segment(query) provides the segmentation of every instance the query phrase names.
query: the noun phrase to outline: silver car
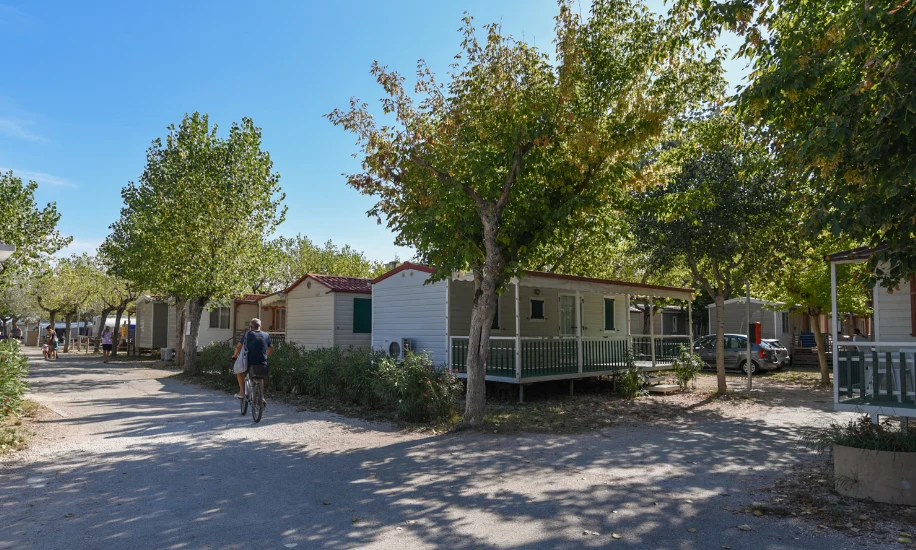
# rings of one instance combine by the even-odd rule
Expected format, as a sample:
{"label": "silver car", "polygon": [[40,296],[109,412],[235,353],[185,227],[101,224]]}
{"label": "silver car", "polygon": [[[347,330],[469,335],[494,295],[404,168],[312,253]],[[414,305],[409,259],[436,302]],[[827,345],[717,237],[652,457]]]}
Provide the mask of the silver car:
{"label": "silver car", "polygon": [[[731,334],[724,334],[725,343],[724,356],[726,370],[739,370],[747,373],[747,339],[745,335]],[[759,344],[752,344],[751,351],[751,374],[757,374],[763,371],[775,370],[781,367],[776,351],[766,343]],[[698,339],[694,344],[694,351],[699,354],[706,364],[714,369],[716,365],[716,335],[711,335]]]}
{"label": "silver car", "polygon": [[780,369],[785,366],[790,364],[791,362],[789,351],[778,339],[763,339],[762,341],[768,345],[776,352],[778,368]]}

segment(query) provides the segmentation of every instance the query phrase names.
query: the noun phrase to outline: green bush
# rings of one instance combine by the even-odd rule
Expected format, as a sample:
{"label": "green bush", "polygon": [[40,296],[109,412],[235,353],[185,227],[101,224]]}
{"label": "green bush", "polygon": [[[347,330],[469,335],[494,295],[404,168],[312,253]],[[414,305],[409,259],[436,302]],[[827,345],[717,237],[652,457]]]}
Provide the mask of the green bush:
{"label": "green bush", "polygon": [[634,399],[647,394],[645,387],[646,381],[646,377],[643,371],[635,365],[632,355],[627,354],[626,360],[627,364],[627,368],[617,375],[616,382],[616,389],[618,394],[625,399]]}
{"label": "green bush", "polygon": [[689,345],[682,345],[678,356],[673,365],[677,382],[682,388],[686,389],[691,381],[695,380],[696,376],[704,367],[705,363],[701,357],[693,351]]}
{"label": "green bush", "polygon": [[873,424],[867,415],[857,420],[851,420],[846,423],[833,422],[825,426],[808,429],[803,438],[809,447],[822,451],[836,445],[868,450],[902,452],[916,452],[916,434],[902,430],[899,424],[892,424],[888,418],[879,424]]}
{"label": "green bush", "polygon": [[19,412],[22,404],[22,397],[27,389],[28,361],[19,348],[18,342],[10,339],[0,341],[0,418]]}
{"label": "green bush", "polygon": [[[270,371],[267,383],[269,389],[292,394],[334,399],[348,403],[393,411],[403,420],[436,422],[450,419],[455,413],[455,403],[461,391],[461,383],[455,376],[444,369],[436,369],[428,355],[409,354],[401,363],[388,358],[383,353],[364,348],[340,347],[305,350],[294,344],[281,343],[277,345],[269,361]],[[234,380],[231,357],[234,349],[228,343],[216,343],[199,352],[199,371],[203,374]]]}

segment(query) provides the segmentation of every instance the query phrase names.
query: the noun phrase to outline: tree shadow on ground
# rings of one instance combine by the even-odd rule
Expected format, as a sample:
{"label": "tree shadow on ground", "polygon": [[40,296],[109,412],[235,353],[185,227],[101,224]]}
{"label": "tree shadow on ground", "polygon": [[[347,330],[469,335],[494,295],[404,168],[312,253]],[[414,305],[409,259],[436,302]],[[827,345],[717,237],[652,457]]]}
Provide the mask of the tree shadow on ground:
{"label": "tree shadow on ground", "polygon": [[88,399],[83,405],[98,412],[79,419],[60,419],[57,423],[97,423],[106,426],[100,445],[3,469],[0,488],[0,549],[24,540],[39,541],[42,548],[98,547],[103,548],[274,548],[290,542],[306,548],[404,547],[483,548],[582,548],[613,544],[673,548],[719,547],[782,548],[786,529],[761,520],[754,525],[758,539],[734,528],[749,521],[722,509],[740,507],[750,487],[806,457],[796,443],[796,430],[702,411],[659,428],[624,427],[573,436],[518,435],[510,437],[471,432],[432,437],[385,432],[382,427],[354,420],[340,427],[334,416],[269,409],[261,426],[225,408],[235,402],[214,392],[169,386],[167,378],[161,391],[146,397]]}

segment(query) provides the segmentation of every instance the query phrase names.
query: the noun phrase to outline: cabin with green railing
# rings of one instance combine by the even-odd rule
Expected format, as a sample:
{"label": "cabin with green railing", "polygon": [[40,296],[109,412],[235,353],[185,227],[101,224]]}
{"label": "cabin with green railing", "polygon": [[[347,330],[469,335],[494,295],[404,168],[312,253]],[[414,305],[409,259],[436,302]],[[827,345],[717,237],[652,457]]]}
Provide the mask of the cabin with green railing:
{"label": "cabin with green railing", "polygon": [[[486,373],[486,380],[522,384],[561,379],[575,379],[616,374],[626,368],[628,355],[639,368],[649,371],[670,368],[681,347],[691,342],[692,334],[662,335],[651,329],[649,334],[636,333],[630,321],[630,305],[638,298],[658,298],[689,303],[693,300],[693,291],[688,289],[530,271],[512,281],[498,299],[496,316],[491,327]],[[373,281],[373,346],[387,351],[409,349],[429,353],[437,363],[444,363],[461,377],[466,376],[470,322],[474,293],[473,277],[467,274],[455,274],[447,280],[427,284],[433,272],[428,266],[406,263]]]}
{"label": "cabin with green railing", "polygon": [[[890,289],[877,285],[873,288],[873,341],[858,337],[852,340],[833,339],[834,410],[868,414],[877,423],[881,415],[905,418],[916,417],[916,277],[906,277]],[[869,261],[884,248],[862,248],[829,254],[826,259],[831,262],[831,280],[833,311],[837,310],[837,265]],[[838,334],[837,319],[833,317],[831,334]]]}

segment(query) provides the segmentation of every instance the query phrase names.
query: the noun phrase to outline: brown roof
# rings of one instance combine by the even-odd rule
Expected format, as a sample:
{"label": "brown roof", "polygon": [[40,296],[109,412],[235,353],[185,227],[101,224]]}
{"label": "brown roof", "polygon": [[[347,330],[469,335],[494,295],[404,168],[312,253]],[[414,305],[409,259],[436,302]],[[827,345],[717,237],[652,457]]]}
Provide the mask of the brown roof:
{"label": "brown roof", "polygon": [[404,262],[395,268],[377,277],[371,281],[371,284],[375,284],[384,280],[400,272],[410,269],[427,273],[434,273],[436,269],[422,264],[417,264],[409,262]]}
{"label": "brown roof", "polygon": [[863,261],[870,260],[874,254],[888,250],[888,245],[885,244],[878,247],[871,247],[865,246],[852,249],[829,254],[825,258],[825,260],[833,262],[838,261]]}
{"label": "brown roof", "polygon": [[[614,280],[594,278],[579,276],[533,271],[524,271],[526,275],[532,277],[539,277],[570,280],[574,281],[589,282],[620,285],[657,290],[662,290],[694,293],[692,289],[630,282]],[[372,281],[373,284],[377,283],[407,269],[412,269],[423,272],[430,273],[434,273],[435,269],[429,266],[405,262],[394,269],[383,274]]]}
{"label": "brown roof", "polygon": [[252,303],[256,303],[270,294],[247,294],[235,299],[239,302]]}
{"label": "brown roof", "polygon": [[284,290],[284,293],[288,293],[304,281],[310,278],[323,285],[335,292],[343,292],[371,294],[371,280],[367,278],[360,278],[318,274],[306,274]]}

